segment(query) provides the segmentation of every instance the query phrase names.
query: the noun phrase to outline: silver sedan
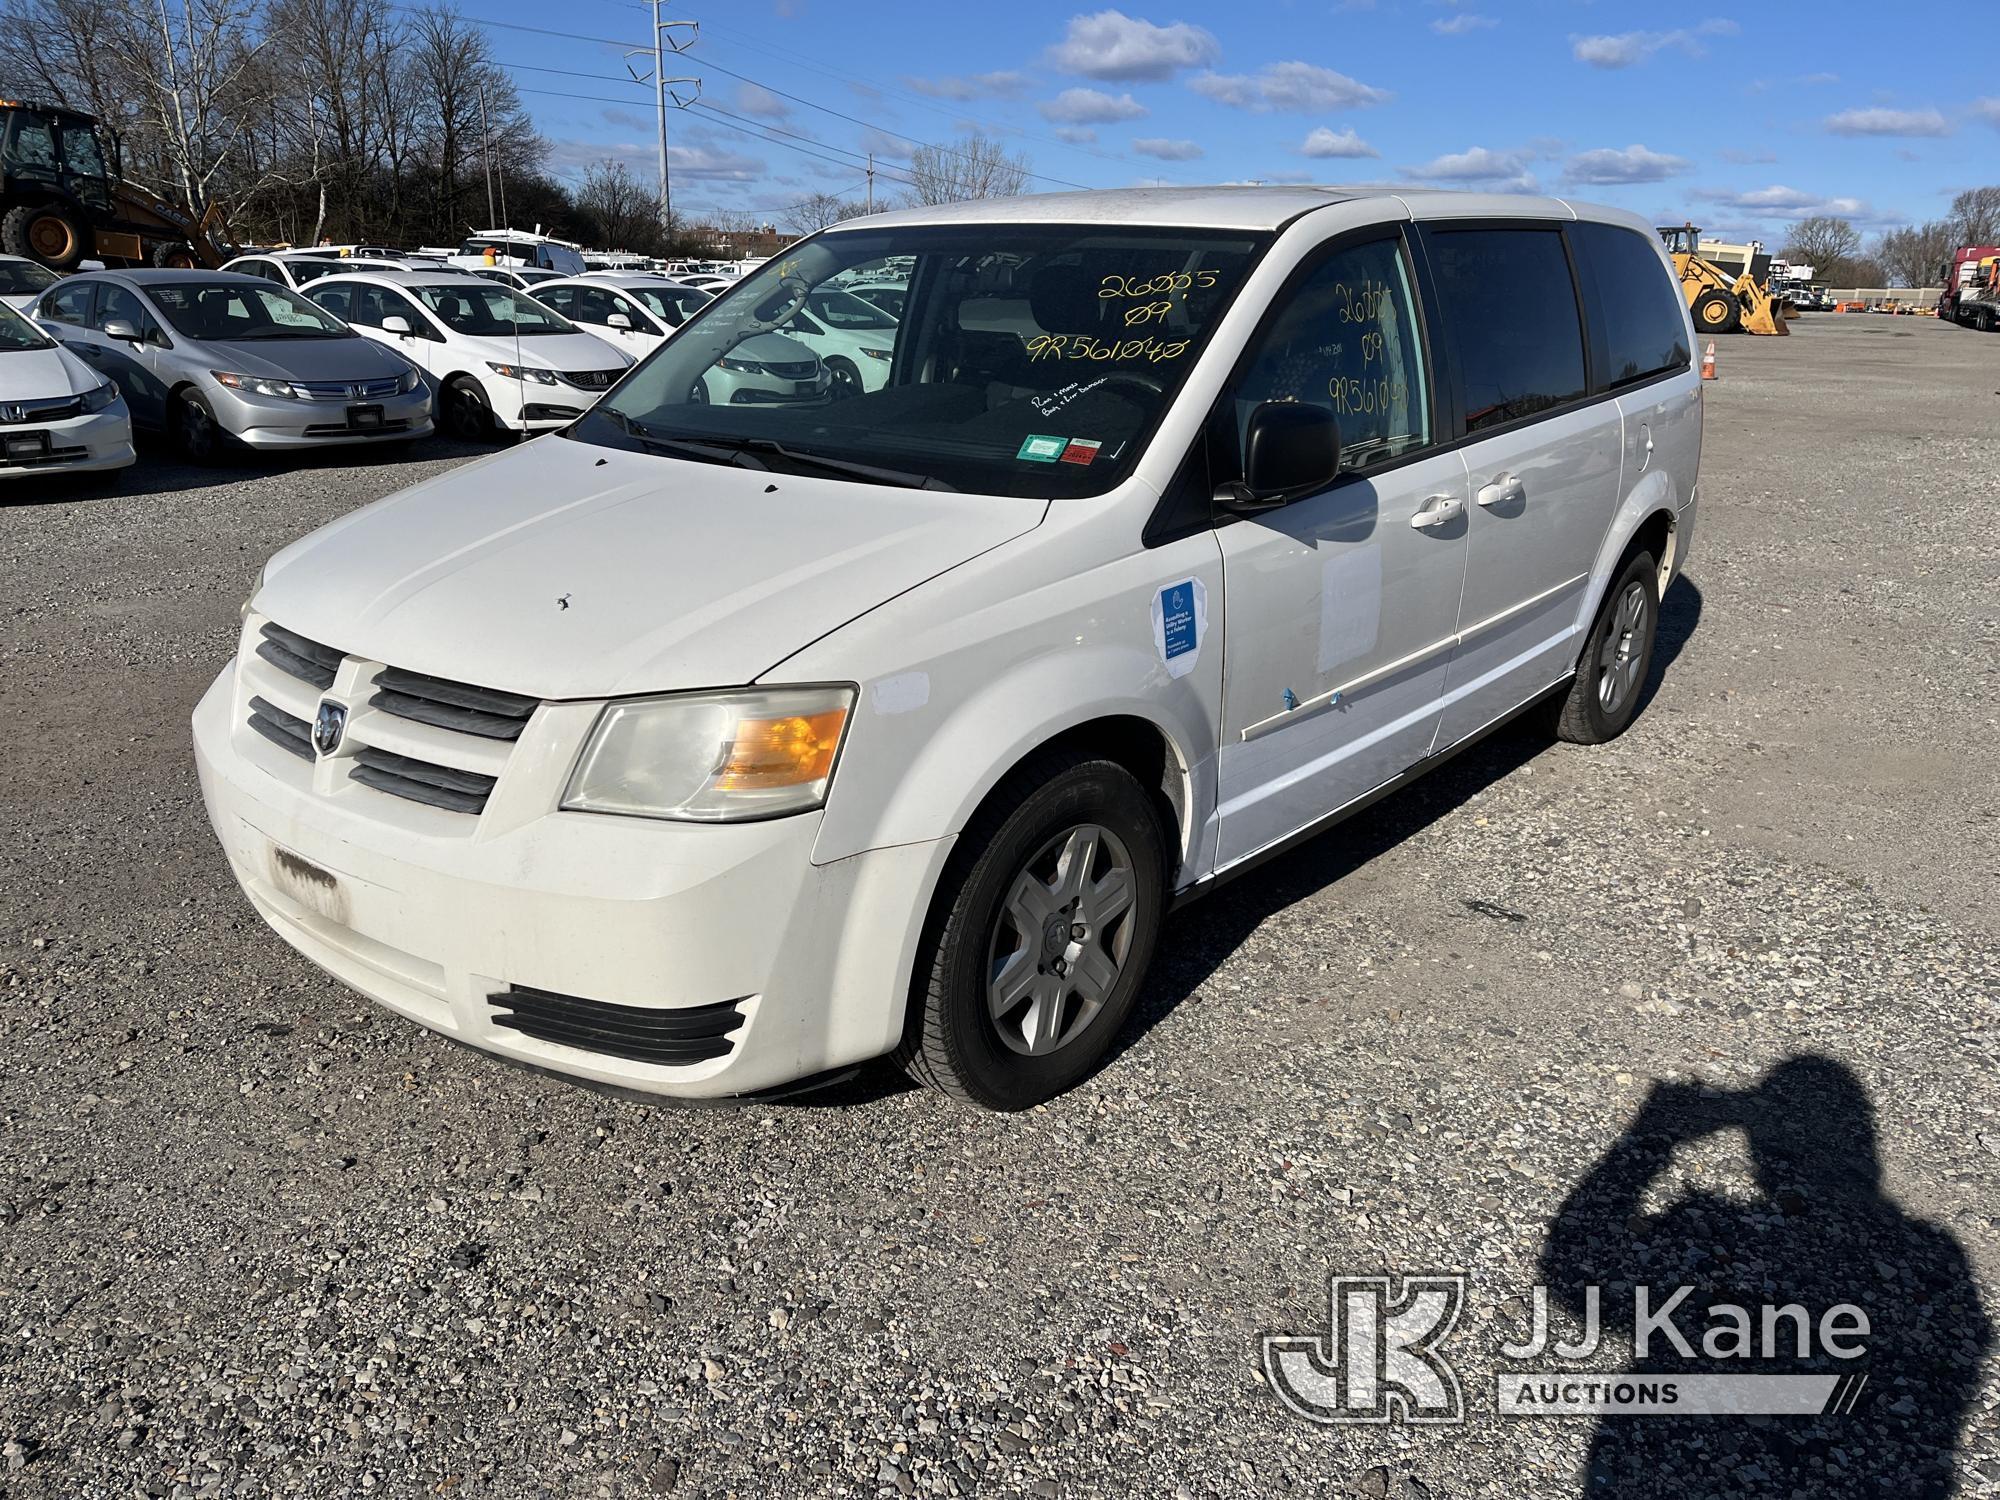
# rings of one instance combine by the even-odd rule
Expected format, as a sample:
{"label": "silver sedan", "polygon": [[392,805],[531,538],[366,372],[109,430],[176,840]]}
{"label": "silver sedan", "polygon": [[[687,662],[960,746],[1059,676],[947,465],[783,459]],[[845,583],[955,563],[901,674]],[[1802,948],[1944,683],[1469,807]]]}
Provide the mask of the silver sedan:
{"label": "silver sedan", "polygon": [[185,458],[204,462],[230,439],[259,450],[390,442],[420,437],[433,429],[431,397],[418,368],[394,350],[359,336],[337,318],[290,290],[253,276],[229,272],[161,269],[90,273],[69,277],[41,294],[30,314],[68,349],[120,386],[137,427],[167,432]]}

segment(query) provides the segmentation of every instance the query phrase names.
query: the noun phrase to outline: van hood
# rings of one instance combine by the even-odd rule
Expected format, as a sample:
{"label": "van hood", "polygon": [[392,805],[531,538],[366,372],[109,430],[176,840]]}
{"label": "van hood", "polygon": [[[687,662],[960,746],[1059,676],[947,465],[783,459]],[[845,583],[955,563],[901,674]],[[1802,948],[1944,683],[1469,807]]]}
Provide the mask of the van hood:
{"label": "van hood", "polygon": [[286,628],[343,651],[423,673],[546,699],[593,698],[747,684],[812,642],[912,587],[1038,526],[1048,507],[1042,500],[919,491],[685,461],[588,445],[551,435],[390,496],[297,541],[270,561],[254,608]]}

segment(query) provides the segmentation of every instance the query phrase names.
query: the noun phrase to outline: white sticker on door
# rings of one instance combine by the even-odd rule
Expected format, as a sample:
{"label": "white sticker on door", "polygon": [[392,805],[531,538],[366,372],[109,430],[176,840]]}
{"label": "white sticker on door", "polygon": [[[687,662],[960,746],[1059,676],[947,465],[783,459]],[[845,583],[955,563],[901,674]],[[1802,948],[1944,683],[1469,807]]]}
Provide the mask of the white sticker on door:
{"label": "white sticker on door", "polygon": [[1323,563],[1317,669],[1322,676],[1373,651],[1377,643],[1381,610],[1381,556],[1378,544],[1342,549]]}

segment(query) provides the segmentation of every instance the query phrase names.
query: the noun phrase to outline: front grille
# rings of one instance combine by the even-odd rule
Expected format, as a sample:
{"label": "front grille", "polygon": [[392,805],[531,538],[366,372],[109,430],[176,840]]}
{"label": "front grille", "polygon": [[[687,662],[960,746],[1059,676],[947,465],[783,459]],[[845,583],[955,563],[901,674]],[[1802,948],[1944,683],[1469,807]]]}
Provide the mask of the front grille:
{"label": "front grille", "polygon": [[[348,780],[377,792],[474,818],[484,810],[515,742],[520,739],[539,704],[539,699],[363,661],[357,662],[343,741],[332,767],[344,769]],[[248,726],[265,740],[308,762],[316,760],[311,724],[321,696],[332,689],[347,658],[341,651],[266,620],[256,632],[254,658],[243,667]]]}
{"label": "front grille", "polygon": [[355,781],[387,793],[448,810],[476,815],[483,810],[497,779],[492,776],[440,765],[372,748],[359,750],[349,777]]}
{"label": "front grille", "polygon": [[345,423],[319,424],[308,425],[303,431],[307,437],[368,437],[409,431],[410,423],[406,420],[388,420],[368,426],[355,426]]}
{"label": "front grille", "polygon": [[382,377],[356,382],[292,382],[294,389],[305,399],[330,402],[335,401],[374,400],[400,394],[401,377]]}
{"label": "front grille", "polygon": [[817,361],[804,361],[806,362],[765,363],[764,368],[768,374],[781,379],[806,380],[813,377],[817,368]]}
{"label": "front grille", "polygon": [[623,374],[623,370],[558,371],[559,378],[580,388],[594,390],[606,390]]}
{"label": "front grille", "polygon": [[643,1008],[595,1001],[518,985],[488,996],[495,1024],[541,1040],[629,1060],[664,1065],[688,1065],[728,1054],[736,1044],[731,1036],[745,1024],[740,1000],[676,1009]]}
{"label": "front grille", "polygon": [[0,455],[0,467],[34,468],[47,467],[84,460],[89,456],[89,450],[83,446],[50,447],[30,457],[16,457],[10,458]]}
{"label": "front grille", "polygon": [[80,394],[11,402],[0,402],[0,426],[61,421],[83,414],[83,398]]}
{"label": "front grille", "polygon": [[262,638],[257,648],[257,655],[288,674],[323,690],[331,687],[344,654],[336,649],[317,643],[273,623],[266,623],[261,632]]}
{"label": "front grille", "polygon": [[390,667],[377,674],[372,705],[394,715],[430,725],[492,739],[511,741],[518,739],[539,701],[530,697],[477,687]]}
{"label": "front grille", "polygon": [[259,695],[250,699],[249,726],[256,732],[281,748],[309,762],[315,758],[310,727],[306,721],[278,707]]}

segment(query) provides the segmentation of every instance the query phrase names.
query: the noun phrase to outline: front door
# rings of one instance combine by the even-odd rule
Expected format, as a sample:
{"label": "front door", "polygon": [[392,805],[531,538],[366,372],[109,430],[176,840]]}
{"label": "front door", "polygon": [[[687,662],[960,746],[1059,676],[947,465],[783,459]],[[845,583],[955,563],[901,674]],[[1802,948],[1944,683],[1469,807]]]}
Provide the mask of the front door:
{"label": "front door", "polygon": [[1218,868],[1257,852],[1369,792],[1425,756],[1432,747],[1465,574],[1469,495],[1466,465],[1456,451],[1438,452],[1432,385],[1405,247],[1393,234],[1331,247],[1281,294],[1225,403],[1238,452],[1250,412],[1261,402],[1307,401],[1330,409],[1341,426],[1342,474],[1329,488],[1270,512],[1236,519],[1220,529],[1227,603]]}

